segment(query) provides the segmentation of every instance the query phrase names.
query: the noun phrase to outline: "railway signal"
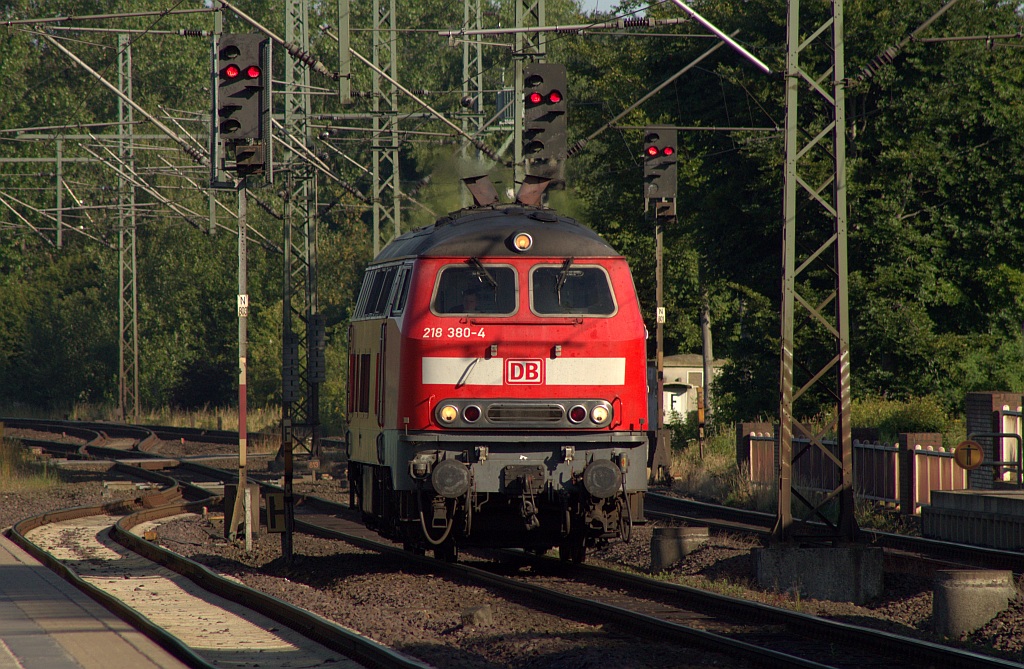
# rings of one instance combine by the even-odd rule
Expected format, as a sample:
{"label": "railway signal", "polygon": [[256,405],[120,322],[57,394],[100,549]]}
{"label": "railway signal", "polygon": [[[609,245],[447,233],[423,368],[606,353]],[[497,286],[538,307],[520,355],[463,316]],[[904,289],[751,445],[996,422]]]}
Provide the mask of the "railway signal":
{"label": "railway signal", "polygon": [[558,179],[561,165],[567,156],[567,78],[565,65],[548,63],[529,63],[523,69],[524,97],[523,154],[527,162],[527,174]]}
{"label": "railway signal", "polygon": [[220,37],[218,52],[218,76],[217,121],[221,139],[226,141],[249,140],[262,140],[263,134],[264,96],[267,89],[263,53],[267,40],[261,34],[225,34]]}
{"label": "railway signal", "polygon": [[663,128],[647,127],[644,133],[644,173],[645,195],[646,199],[675,199],[677,194],[677,131],[673,128]]}

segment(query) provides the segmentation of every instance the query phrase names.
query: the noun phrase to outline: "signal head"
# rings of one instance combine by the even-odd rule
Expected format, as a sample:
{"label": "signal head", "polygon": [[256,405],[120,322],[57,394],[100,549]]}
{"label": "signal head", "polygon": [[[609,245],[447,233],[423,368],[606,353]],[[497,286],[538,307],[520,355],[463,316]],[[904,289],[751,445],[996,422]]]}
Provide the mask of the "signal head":
{"label": "signal head", "polygon": [[675,200],[677,193],[677,129],[670,127],[649,127],[644,129],[644,185],[645,195],[648,199]]}

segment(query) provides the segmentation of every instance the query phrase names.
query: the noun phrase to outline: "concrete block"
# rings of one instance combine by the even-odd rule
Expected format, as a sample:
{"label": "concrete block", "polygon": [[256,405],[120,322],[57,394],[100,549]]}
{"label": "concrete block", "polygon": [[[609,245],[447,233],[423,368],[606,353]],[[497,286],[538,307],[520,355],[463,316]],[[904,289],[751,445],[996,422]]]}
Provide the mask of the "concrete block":
{"label": "concrete block", "polygon": [[707,527],[665,527],[653,529],[651,544],[651,572],[658,572],[663,571],[681,560],[708,540],[709,533]]}
{"label": "concrete block", "polygon": [[493,624],[493,608],[488,604],[468,608],[461,613],[461,621],[463,626],[468,627],[488,626]]}
{"label": "concrete block", "polygon": [[1024,515],[1024,491],[991,491],[964,490],[960,491],[932,491],[932,506],[967,511]]}
{"label": "concrete block", "polygon": [[1017,491],[957,491],[953,492],[933,493],[933,505],[922,507],[922,532],[925,537],[1010,550],[1024,549],[1024,493]]}
{"label": "concrete block", "polygon": [[756,574],[759,585],[780,592],[796,590],[802,597],[834,601],[845,601],[862,604],[880,595],[884,585],[883,552],[880,547],[850,545],[835,547],[809,547],[781,546],[754,550],[753,555]]}
{"label": "concrete block", "polygon": [[1012,572],[1008,570],[943,570],[936,573],[933,601],[933,620],[936,633],[949,638],[958,638],[987,624],[999,613],[1007,609],[1009,602],[1016,594]]}

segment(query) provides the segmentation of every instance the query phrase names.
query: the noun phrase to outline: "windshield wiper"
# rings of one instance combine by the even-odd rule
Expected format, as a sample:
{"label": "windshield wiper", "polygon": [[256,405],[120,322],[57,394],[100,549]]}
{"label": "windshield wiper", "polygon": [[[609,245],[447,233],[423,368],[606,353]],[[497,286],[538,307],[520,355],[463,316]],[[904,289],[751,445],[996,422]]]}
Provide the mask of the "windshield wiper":
{"label": "windshield wiper", "polygon": [[489,272],[476,257],[472,257],[467,262],[474,267],[476,276],[482,279],[486,279],[491,288],[497,290],[497,282]]}
{"label": "windshield wiper", "polygon": [[559,273],[556,285],[557,300],[559,305],[562,306],[562,301],[561,290],[565,283],[568,276],[569,269],[574,261],[574,257],[568,257],[563,263]]}

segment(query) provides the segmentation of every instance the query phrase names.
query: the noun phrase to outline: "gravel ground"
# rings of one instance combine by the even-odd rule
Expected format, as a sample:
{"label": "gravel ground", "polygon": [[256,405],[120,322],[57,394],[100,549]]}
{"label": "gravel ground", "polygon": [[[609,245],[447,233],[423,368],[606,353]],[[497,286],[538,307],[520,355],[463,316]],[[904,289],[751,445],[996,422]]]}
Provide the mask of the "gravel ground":
{"label": "gravel ground", "polygon": [[[251,554],[224,540],[219,521],[198,519],[177,521],[159,529],[161,543],[275,595],[294,602],[437,666],[459,669],[558,667],[691,667],[736,666],[718,656],[646,642],[638,654],[635,639],[617,636],[613,628],[567,620],[535,611],[470,584],[453,582],[416,571],[416,567],[342,544],[300,535],[295,536],[296,561],[289,567],[280,561],[280,541],[276,536],[260,535]],[[676,582],[900,634],[941,642],[931,633],[932,573],[897,573],[888,562],[884,595],[866,606],[802,599],[797,594],[765,592],[756,587],[750,565],[750,550],[758,545],[742,537],[712,535],[711,541],[660,576]],[[105,473],[64,471],[62,485],[40,490],[0,493],[0,529],[31,515],[73,506],[92,505],[142,493],[105,487],[103,482],[118,478]],[[1024,601],[1019,596],[1007,610],[981,629],[952,643],[975,651],[990,653],[1020,662],[1024,659]],[[589,558],[641,572],[649,571],[651,525],[637,528],[630,544],[615,543],[591,553]],[[333,499],[348,500],[343,480],[296,481],[296,491]],[[488,606],[492,621],[475,624],[467,618],[474,607]]]}
{"label": "gravel ground", "polygon": [[254,541],[253,551],[247,554],[241,546],[224,541],[222,522],[197,518],[178,520],[159,527],[159,543],[264,591],[312,611],[431,664],[444,669],[637,668],[737,667],[735,661],[709,652],[650,641],[645,644],[643,653],[637,653],[636,638],[617,633],[613,626],[570,620],[536,610],[475,584],[439,577],[401,560],[360,550],[342,543],[295,535],[295,559],[290,567],[282,563],[279,538],[263,534]]}

